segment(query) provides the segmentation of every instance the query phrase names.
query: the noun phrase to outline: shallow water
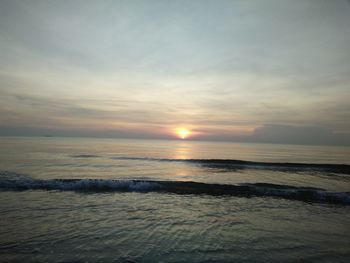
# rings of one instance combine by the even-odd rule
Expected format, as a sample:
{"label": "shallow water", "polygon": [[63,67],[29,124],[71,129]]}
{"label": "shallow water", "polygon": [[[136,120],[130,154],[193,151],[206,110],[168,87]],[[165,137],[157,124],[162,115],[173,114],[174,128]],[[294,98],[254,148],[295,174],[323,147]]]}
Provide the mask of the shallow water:
{"label": "shallow water", "polygon": [[[311,262],[347,262],[350,255],[350,176],[348,172],[350,161],[350,149],[346,147],[334,147],[196,142],[62,138],[0,138],[0,238],[1,262],[121,262],[125,261],[138,262]],[[333,202],[327,195],[338,198],[340,202]],[[236,160],[252,161],[241,163]]]}

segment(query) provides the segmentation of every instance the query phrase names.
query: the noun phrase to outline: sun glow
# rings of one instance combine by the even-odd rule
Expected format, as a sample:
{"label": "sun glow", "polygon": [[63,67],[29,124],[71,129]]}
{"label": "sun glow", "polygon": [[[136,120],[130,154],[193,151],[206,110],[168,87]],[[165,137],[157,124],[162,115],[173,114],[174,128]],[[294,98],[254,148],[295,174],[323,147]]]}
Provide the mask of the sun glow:
{"label": "sun glow", "polygon": [[189,130],[185,128],[177,128],[176,131],[177,136],[181,138],[181,139],[185,139],[191,134],[190,130]]}

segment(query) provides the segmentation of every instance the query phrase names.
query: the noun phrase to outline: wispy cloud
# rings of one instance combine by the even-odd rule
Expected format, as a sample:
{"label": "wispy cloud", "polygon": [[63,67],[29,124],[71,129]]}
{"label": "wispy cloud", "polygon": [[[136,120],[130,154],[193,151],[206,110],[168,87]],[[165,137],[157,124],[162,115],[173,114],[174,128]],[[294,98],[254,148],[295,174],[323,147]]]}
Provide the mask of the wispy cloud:
{"label": "wispy cloud", "polygon": [[27,127],[35,130],[48,128],[96,132],[111,130],[126,132],[136,131],[137,136],[169,136],[169,131],[178,125],[185,125],[197,131],[198,137],[227,138],[231,135],[251,136],[258,127],[271,124],[299,127],[320,127],[335,133],[350,133],[350,91],[350,51],[350,5],[345,1],[231,1],[227,0],[215,1],[93,1],[40,1],[28,2],[15,0],[0,2],[0,126],[5,127]]}

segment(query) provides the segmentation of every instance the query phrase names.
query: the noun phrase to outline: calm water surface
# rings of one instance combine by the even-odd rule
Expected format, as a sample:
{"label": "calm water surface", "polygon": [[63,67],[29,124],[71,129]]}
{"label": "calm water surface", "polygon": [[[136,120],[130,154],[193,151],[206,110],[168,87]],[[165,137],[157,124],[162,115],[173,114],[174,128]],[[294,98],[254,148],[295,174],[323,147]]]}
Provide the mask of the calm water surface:
{"label": "calm water surface", "polygon": [[[173,141],[60,138],[0,138],[0,262],[212,262],[348,262],[350,254],[350,147],[332,147]],[[221,185],[227,185],[231,188],[226,191]],[[197,182],[202,184],[191,184],[187,182]]]}

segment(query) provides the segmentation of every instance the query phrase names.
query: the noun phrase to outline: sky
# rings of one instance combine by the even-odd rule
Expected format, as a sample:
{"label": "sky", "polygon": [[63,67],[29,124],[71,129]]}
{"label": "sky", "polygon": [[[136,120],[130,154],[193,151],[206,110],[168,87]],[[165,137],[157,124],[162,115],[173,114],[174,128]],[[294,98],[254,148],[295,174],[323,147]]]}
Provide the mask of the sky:
{"label": "sky", "polygon": [[181,126],[192,131],[188,139],[314,144],[350,144],[350,2],[345,0],[241,0],[199,0],[69,1],[34,1],[0,0],[0,135],[52,135],[167,139],[176,137],[175,130]]}

